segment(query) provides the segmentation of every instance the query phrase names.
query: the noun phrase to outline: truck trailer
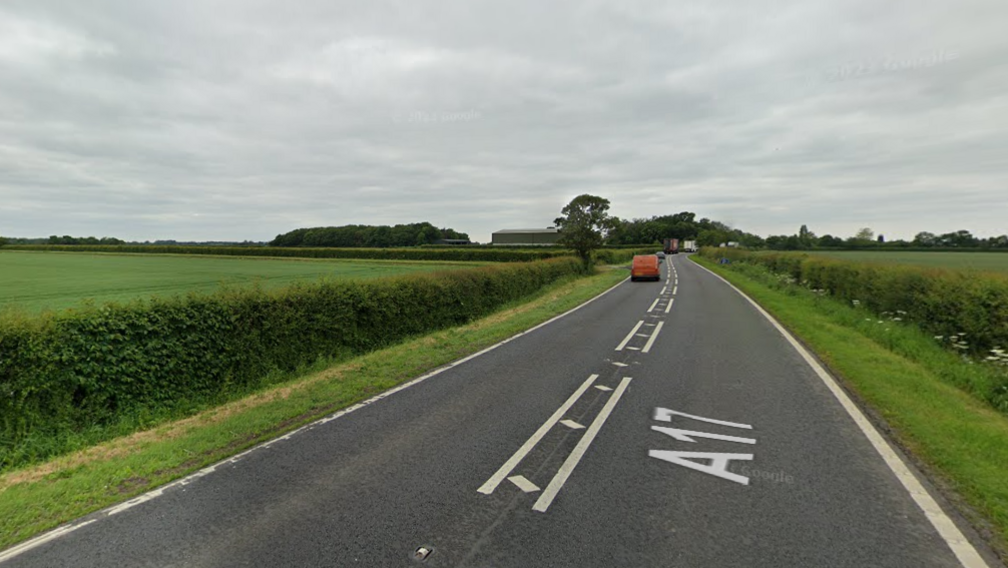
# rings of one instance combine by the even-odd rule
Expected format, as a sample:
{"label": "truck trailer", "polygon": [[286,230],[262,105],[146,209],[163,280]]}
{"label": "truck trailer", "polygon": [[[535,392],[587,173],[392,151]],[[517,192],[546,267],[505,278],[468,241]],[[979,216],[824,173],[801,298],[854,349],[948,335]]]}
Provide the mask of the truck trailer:
{"label": "truck trailer", "polygon": [[675,238],[666,238],[663,242],[664,246],[664,250],[665,254],[677,254],[679,251],[679,240]]}
{"label": "truck trailer", "polygon": [[683,252],[697,252],[697,241],[693,240],[687,240],[683,242]]}

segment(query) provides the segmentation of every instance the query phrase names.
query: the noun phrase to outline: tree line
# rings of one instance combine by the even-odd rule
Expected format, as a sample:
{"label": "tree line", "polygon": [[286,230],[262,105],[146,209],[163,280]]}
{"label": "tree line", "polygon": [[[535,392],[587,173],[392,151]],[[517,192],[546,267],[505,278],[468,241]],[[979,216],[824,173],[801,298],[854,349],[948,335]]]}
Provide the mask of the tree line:
{"label": "tree line", "polygon": [[469,240],[468,235],[449,228],[438,228],[428,222],[400,224],[394,226],[382,225],[349,225],[333,227],[300,228],[277,236],[269,245],[279,247],[401,247],[435,244],[443,240]]}
{"label": "tree line", "polygon": [[861,228],[855,235],[845,238],[835,236],[828,234],[818,236],[803,224],[796,235],[775,235],[765,238],[765,248],[776,250],[805,250],[821,248],[853,249],[904,248],[926,249],[930,248],[951,249],[1001,249],[1008,250],[1008,234],[986,238],[980,238],[973,235],[967,229],[941,234],[937,234],[925,231],[917,233],[913,240],[886,240],[884,234],[877,234],[870,228]]}
{"label": "tree line", "polygon": [[648,218],[638,218],[630,220],[614,219],[614,225],[608,233],[606,243],[612,245],[649,244],[660,243],[666,238],[676,238],[680,240],[696,240],[699,246],[717,246],[723,243],[736,242],[745,247],[760,248],[766,243],[762,237],[733,228],[724,223],[706,218],[697,219],[694,212],[684,211],[676,214],[655,216]]}

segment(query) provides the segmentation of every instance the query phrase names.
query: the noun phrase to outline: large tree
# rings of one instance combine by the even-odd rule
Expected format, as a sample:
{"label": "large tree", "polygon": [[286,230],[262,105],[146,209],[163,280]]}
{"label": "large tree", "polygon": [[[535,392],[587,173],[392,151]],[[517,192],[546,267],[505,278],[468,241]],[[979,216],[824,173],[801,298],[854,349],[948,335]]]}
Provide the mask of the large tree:
{"label": "large tree", "polygon": [[601,247],[608,232],[618,225],[618,220],[608,214],[610,201],[601,197],[584,194],[574,198],[571,202],[562,209],[561,214],[554,222],[560,232],[560,244],[574,250],[586,265],[591,263],[591,252]]}

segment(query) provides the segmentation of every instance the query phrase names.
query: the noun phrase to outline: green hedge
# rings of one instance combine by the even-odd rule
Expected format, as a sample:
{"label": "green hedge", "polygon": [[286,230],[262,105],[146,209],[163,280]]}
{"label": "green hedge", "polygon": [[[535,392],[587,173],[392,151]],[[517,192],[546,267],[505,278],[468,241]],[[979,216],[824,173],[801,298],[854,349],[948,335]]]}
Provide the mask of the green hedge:
{"label": "green hedge", "polygon": [[864,307],[876,314],[886,313],[917,325],[932,334],[946,338],[956,336],[961,347],[976,354],[988,355],[993,348],[1008,349],[1008,277],[997,274],[900,265],[890,266],[833,259],[800,253],[755,253],[737,249],[710,248],[701,250],[701,254],[714,260],[727,258],[733,262],[748,262],[763,265],[773,272],[784,275],[809,288],[824,291],[830,295]]}
{"label": "green hedge", "polygon": [[386,346],[410,336],[463,323],[485,315],[506,303],[528,296],[546,285],[584,270],[578,259],[566,258],[366,281],[337,281],[302,284],[279,290],[237,290],[167,299],[153,299],[66,311],[39,317],[0,320],[0,469],[40,458],[30,440],[109,424],[126,415],[215,400],[262,385],[265,378],[304,367],[320,358],[358,353]]}

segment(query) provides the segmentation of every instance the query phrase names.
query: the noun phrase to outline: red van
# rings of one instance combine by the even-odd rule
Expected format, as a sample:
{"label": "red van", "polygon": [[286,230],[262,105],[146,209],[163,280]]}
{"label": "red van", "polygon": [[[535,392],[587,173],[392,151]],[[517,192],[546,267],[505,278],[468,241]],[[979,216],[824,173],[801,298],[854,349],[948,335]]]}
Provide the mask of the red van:
{"label": "red van", "polygon": [[660,280],[659,262],[657,255],[634,255],[631,273],[631,281],[644,280]]}

